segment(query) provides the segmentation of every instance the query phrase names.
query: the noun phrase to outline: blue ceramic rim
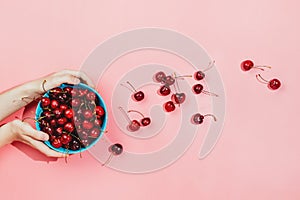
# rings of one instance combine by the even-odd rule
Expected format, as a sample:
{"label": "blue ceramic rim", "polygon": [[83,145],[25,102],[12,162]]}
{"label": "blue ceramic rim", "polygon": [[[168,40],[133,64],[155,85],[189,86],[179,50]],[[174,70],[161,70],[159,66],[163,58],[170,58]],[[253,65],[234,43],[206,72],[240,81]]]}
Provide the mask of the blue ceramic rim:
{"label": "blue ceramic rim", "polygon": [[[59,87],[63,89],[64,88],[70,86],[74,88],[82,88],[87,89],[95,93],[99,101],[100,106],[102,106],[105,112],[105,115],[102,124],[99,137],[92,142],[88,147],[82,148],[78,150],[74,151],[75,150],[68,150],[62,147],[58,148],[53,147],[48,140],[43,142],[50,148],[58,152],[63,153],[74,154],[82,152],[87,150],[93,146],[99,141],[106,129],[107,125],[107,121],[108,117],[107,113],[107,108],[105,103],[103,99],[99,93],[94,89],[85,84],[81,83],[80,83],[77,85],[61,84]],[[36,119],[38,119],[43,111],[40,104],[41,104],[40,100],[39,102],[36,109]],[[39,122],[37,122],[35,123],[37,131],[38,130],[41,131],[39,124]],[[49,97],[49,91],[48,91],[42,96],[45,97]]]}

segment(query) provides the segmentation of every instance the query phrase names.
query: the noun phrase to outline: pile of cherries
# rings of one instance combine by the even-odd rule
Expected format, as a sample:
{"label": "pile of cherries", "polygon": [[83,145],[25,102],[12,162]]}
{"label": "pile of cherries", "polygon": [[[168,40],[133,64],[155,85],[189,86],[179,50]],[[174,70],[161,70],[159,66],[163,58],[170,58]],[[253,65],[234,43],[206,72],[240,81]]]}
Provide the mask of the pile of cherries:
{"label": "pile of cherries", "polygon": [[49,135],[49,142],[54,148],[58,148],[62,147],[68,150],[70,149],[74,151],[87,147],[100,136],[102,130],[101,129],[105,115],[106,114],[102,106],[100,106],[98,97],[93,91],[79,86],[74,87],[74,85],[68,85],[64,88],[58,87],[52,89],[47,92],[47,96],[42,97],[40,104],[42,111],[37,121],[41,130]]}

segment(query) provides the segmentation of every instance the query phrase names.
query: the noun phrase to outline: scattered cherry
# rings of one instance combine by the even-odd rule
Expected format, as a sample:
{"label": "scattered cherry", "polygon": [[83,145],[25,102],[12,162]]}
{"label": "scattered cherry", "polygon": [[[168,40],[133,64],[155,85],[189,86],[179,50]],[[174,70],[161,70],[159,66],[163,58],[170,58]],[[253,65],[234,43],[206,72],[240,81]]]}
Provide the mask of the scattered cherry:
{"label": "scattered cherry", "polygon": [[174,103],[177,104],[181,104],[185,101],[186,97],[185,93],[174,93],[176,94],[172,94],[171,98]]}
{"label": "scattered cherry", "polygon": [[203,80],[205,78],[205,74],[204,72],[210,69],[214,66],[215,62],[216,61],[211,61],[213,62],[209,62],[209,64],[207,68],[201,71],[196,71],[194,74],[194,79],[200,81],[198,80]]}
{"label": "scattered cherry", "polygon": [[104,166],[110,162],[113,156],[117,156],[121,154],[122,154],[123,150],[123,146],[121,144],[117,143],[114,144],[110,146],[109,146],[108,150],[110,153],[110,155],[109,158],[101,165]]}
{"label": "scattered cherry", "polygon": [[159,94],[163,96],[166,96],[170,94],[171,92],[171,90],[169,86],[168,85],[164,85],[160,87],[162,88],[159,89]]}
{"label": "scattered cherry", "polygon": [[274,78],[269,81],[268,81],[261,76],[260,74],[257,74],[256,77],[257,80],[262,83],[267,84],[269,89],[274,90],[276,90],[281,86],[281,82],[276,78]]}
{"label": "scattered cherry", "polygon": [[171,101],[169,101],[164,104],[164,108],[166,112],[170,112],[174,111],[176,107],[175,106],[173,102]]}
{"label": "scattered cherry", "polygon": [[128,123],[127,128],[129,131],[134,132],[139,130],[141,125],[137,120],[131,120],[128,115],[122,107],[119,107],[119,109],[122,113],[123,115],[126,119]]}
{"label": "scattered cherry", "polygon": [[264,68],[272,68],[269,66],[254,66],[254,65],[253,61],[249,60],[244,60],[241,64],[241,66],[240,64],[242,70],[244,71],[248,71],[253,68],[259,69],[263,71],[264,71]]}
{"label": "scattered cherry", "polygon": [[130,87],[130,88],[128,87],[123,84],[120,84],[125,87],[131,91],[133,92],[133,99],[136,101],[141,101],[143,100],[145,96],[143,92],[141,91],[137,91],[132,84],[128,81],[126,82]]}
{"label": "scattered cherry", "polygon": [[166,77],[166,74],[164,72],[161,71],[157,72],[154,76],[154,78],[153,78],[155,82],[157,82],[162,83]]}
{"label": "scattered cherry", "polygon": [[195,84],[192,89],[194,90],[192,91],[196,94],[204,93],[203,94],[219,97],[218,96],[218,95],[202,89],[204,88],[202,84]]}
{"label": "scattered cherry", "polygon": [[209,116],[213,117],[214,121],[217,121],[216,117],[214,115],[210,114],[203,115],[199,113],[196,113],[196,114],[192,116],[192,122],[195,124],[202,124],[205,117]]}

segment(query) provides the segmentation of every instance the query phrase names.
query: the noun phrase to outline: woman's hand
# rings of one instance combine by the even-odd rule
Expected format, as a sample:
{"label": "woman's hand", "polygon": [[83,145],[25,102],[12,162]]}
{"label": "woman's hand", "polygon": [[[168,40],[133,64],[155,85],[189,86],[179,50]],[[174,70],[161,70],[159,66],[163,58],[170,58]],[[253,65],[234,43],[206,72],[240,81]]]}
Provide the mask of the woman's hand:
{"label": "woman's hand", "polygon": [[48,134],[45,133],[34,129],[27,123],[20,120],[14,120],[0,127],[0,147],[1,147],[14,141],[19,141],[24,143],[38,150],[44,154],[49,157],[66,157],[67,155],[55,151],[51,149],[43,143],[43,141],[47,141],[49,138]]}
{"label": "woman's hand", "polygon": [[63,83],[74,84],[78,84],[81,82],[85,83],[90,86],[94,88],[94,84],[93,83],[84,72],[71,70],[61,70],[63,71],[57,72],[42,78],[37,81],[37,85],[38,83],[40,93],[44,93],[46,91],[55,87],[57,87]]}

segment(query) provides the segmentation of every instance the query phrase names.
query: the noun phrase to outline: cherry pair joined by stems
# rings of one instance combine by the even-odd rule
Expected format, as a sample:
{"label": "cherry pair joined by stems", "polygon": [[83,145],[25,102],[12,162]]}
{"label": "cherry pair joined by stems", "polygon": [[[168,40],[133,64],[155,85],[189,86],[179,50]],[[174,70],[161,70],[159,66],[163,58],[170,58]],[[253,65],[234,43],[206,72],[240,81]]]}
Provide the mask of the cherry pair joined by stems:
{"label": "cherry pair joined by stems", "polygon": [[110,153],[110,154],[109,158],[101,165],[104,166],[110,162],[113,156],[117,156],[121,154],[122,154],[123,150],[123,146],[121,144],[117,143],[114,144],[109,146],[108,150]]}
{"label": "cherry pair joined by stems", "polygon": [[145,96],[144,92],[140,91],[137,91],[133,85],[128,81],[126,82],[130,87],[127,86],[123,84],[121,84],[122,86],[127,88],[128,89],[132,92],[133,92],[133,94],[132,98],[136,101],[141,101],[143,100]]}
{"label": "cherry pair joined by stems", "polygon": [[[122,113],[123,115],[126,119],[128,123],[127,129],[132,132],[138,131],[139,130],[141,126],[147,126],[151,123],[151,119],[149,117],[145,117],[141,112],[134,110],[128,110],[126,114],[126,111],[121,107],[119,107],[119,109]],[[131,120],[127,113],[131,113],[129,112],[135,112],[141,115],[142,116],[142,120],[141,118],[140,122],[137,120]]]}
{"label": "cherry pair joined by stems", "polygon": [[244,71],[248,71],[252,69],[258,69],[264,71],[264,68],[269,68],[270,70],[271,66],[259,65],[255,66],[253,62],[254,61],[248,60],[246,60],[242,62],[241,65],[240,64],[242,70]]}
{"label": "cherry pair joined by stems", "polygon": [[197,113],[193,115],[192,118],[192,123],[196,124],[199,125],[197,124],[202,124],[204,120],[205,117],[209,116],[213,118],[215,122],[216,121],[217,121],[216,117],[212,114],[207,114],[203,115],[199,113]]}

